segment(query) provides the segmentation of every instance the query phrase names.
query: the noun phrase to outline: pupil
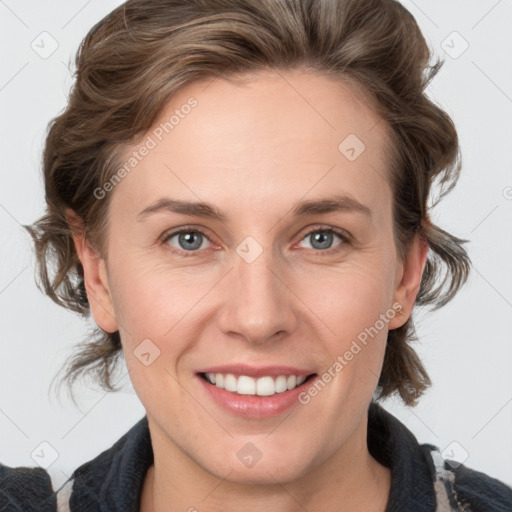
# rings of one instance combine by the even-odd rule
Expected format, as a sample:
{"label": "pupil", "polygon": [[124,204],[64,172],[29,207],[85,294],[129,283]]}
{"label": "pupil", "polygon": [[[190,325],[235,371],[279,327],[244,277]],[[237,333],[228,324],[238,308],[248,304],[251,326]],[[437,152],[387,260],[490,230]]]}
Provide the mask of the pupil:
{"label": "pupil", "polygon": [[193,247],[194,237],[196,237],[200,234],[196,232],[188,232],[190,233],[182,234],[180,237],[180,241],[181,241],[185,240],[189,246],[188,248],[198,249],[200,247],[201,243],[200,243],[195,247]]}
{"label": "pupil", "polygon": [[[323,232],[319,232],[315,234],[314,233],[314,238],[315,242],[319,240],[321,247],[319,248],[327,248],[329,245],[330,239],[333,235],[331,233]],[[324,238],[324,241],[322,246],[322,244],[322,238]]]}

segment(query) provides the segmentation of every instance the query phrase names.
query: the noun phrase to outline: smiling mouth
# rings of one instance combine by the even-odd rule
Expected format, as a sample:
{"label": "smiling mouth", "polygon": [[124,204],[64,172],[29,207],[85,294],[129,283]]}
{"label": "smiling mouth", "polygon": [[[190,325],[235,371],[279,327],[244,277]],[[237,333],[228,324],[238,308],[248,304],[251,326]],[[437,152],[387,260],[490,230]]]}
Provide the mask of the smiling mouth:
{"label": "smiling mouth", "polygon": [[318,374],[314,373],[306,376],[285,375],[273,376],[264,376],[257,378],[244,375],[237,376],[233,374],[225,373],[207,373],[201,372],[198,375],[211,385],[240,395],[269,396],[286,392],[297,388],[314,378]]}

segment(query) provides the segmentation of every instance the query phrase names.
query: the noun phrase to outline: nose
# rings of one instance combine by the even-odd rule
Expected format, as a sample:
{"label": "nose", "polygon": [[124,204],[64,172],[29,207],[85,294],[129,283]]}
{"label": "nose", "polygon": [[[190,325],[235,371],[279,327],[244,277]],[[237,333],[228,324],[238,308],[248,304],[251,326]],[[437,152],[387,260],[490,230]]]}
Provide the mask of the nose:
{"label": "nose", "polygon": [[283,265],[278,265],[272,255],[272,251],[266,249],[253,261],[246,259],[235,253],[234,262],[234,267],[229,274],[229,278],[225,284],[226,299],[220,315],[220,327],[224,333],[232,336],[236,335],[254,344],[262,344],[291,333],[295,330],[297,323],[297,318],[294,304],[297,300],[286,282],[286,271],[283,271]]}

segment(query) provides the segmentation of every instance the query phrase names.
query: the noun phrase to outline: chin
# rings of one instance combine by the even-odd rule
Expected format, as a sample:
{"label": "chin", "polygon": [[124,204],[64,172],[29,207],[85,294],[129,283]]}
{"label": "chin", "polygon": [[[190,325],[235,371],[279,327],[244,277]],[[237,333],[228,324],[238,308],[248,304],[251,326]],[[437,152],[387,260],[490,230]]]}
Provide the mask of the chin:
{"label": "chin", "polygon": [[217,454],[215,461],[211,459],[199,461],[205,470],[216,477],[236,484],[269,485],[292,482],[302,477],[309,471],[304,465],[306,458],[297,450],[287,456],[279,450],[270,452],[264,449],[259,450],[250,442],[242,442],[230,458],[224,456],[229,449],[222,453]]}
{"label": "chin", "polygon": [[305,468],[294,466],[289,468],[284,472],[276,466],[279,466],[268,462],[264,464],[261,459],[256,465],[251,468],[244,468],[237,464],[224,473],[214,475],[218,477],[234,484],[259,485],[275,485],[276,483],[285,484],[299,479],[305,472]]}

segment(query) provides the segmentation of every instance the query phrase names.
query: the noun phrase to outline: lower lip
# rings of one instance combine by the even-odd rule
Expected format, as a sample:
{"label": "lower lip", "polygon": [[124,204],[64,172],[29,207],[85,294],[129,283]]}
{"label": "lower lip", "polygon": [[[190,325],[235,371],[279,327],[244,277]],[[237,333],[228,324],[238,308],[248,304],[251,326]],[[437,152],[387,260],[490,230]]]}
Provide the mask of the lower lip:
{"label": "lower lip", "polygon": [[309,378],[299,386],[291,390],[269,396],[261,396],[237,394],[211,384],[199,375],[196,375],[204,388],[212,399],[218,404],[226,410],[238,416],[255,419],[273,417],[278,416],[295,405],[299,404],[298,396],[305,388],[310,386],[316,376]]}

